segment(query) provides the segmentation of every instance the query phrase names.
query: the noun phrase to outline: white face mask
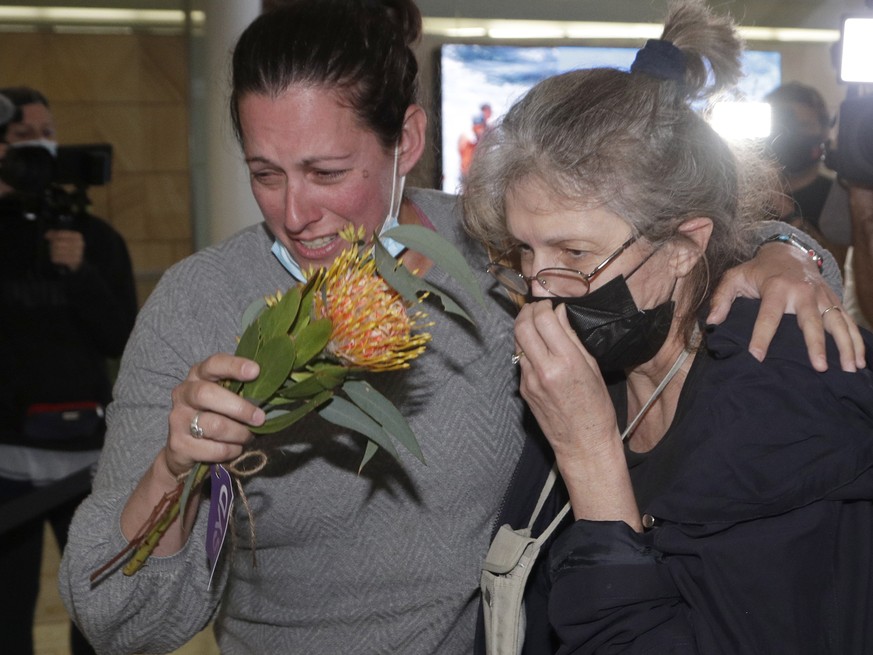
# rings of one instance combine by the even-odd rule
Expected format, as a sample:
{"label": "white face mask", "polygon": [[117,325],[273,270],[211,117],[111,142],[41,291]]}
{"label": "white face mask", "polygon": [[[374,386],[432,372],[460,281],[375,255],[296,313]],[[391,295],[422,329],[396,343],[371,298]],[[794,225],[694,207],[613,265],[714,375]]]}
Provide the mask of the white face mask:
{"label": "white face mask", "polygon": [[51,154],[53,158],[57,158],[58,142],[53,140],[45,139],[33,139],[35,140],[19,141],[8,145],[12,148],[31,147],[43,147]]}
{"label": "white face mask", "polygon": [[[379,240],[392,257],[396,257],[405,249],[404,245],[390,238],[386,238],[381,235],[399,224],[399,216],[405,183],[405,176],[398,177],[399,153],[399,144],[395,148],[392,178],[392,189],[388,213],[379,232]],[[271,251],[277,258],[284,268],[296,279],[301,282],[306,282],[306,278],[300,266],[281,242],[277,238],[273,244]]]}

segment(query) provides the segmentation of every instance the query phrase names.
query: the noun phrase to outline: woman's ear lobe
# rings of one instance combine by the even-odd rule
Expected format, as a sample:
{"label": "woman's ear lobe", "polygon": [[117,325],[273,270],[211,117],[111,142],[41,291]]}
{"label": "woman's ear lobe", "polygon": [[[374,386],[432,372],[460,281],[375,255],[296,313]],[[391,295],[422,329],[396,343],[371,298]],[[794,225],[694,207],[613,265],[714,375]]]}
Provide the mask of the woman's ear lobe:
{"label": "woman's ear lobe", "polygon": [[671,262],[678,277],[687,275],[704,255],[712,232],[712,220],[704,217],[697,217],[686,221],[678,228],[681,238],[674,242],[674,254]]}
{"label": "woman's ear lobe", "polygon": [[400,143],[400,156],[399,175],[407,175],[418,162],[422,156],[425,146],[427,118],[423,108],[418,105],[410,105],[405,114]]}

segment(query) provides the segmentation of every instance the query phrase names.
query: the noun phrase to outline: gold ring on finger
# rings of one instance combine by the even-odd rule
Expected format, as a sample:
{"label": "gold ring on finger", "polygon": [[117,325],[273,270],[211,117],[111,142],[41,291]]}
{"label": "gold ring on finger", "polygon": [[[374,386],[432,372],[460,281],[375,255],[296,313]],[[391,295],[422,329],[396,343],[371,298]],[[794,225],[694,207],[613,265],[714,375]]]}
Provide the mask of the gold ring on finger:
{"label": "gold ring on finger", "polygon": [[190,424],[189,430],[192,437],[196,439],[200,439],[204,437],[204,432],[201,426],[199,426],[199,422],[200,412],[197,412],[193,417]]}
{"label": "gold ring on finger", "polygon": [[824,310],[821,315],[822,320],[823,320],[826,314],[832,310],[842,311],[840,307],[836,305],[832,305]]}

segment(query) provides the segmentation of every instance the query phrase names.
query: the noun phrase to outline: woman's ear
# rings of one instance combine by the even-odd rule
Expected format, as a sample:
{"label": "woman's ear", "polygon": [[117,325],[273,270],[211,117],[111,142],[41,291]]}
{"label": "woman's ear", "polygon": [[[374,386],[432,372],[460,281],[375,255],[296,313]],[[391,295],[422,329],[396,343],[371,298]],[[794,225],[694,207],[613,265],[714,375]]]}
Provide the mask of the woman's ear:
{"label": "woman's ear", "polygon": [[425,145],[427,118],[425,112],[421,106],[414,104],[409,106],[406,112],[399,145],[400,151],[398,170],[399,175],[404,176],[408,174],[421,158]]}
{"label": "woman's ear", "polygon": [[705,252],[712,232],[712,220],[703,216],[684,221],[679,228],[680,239],[674,242],[673,256],[671,260],[671,264],[677,277],[683,277],[691,271]]}

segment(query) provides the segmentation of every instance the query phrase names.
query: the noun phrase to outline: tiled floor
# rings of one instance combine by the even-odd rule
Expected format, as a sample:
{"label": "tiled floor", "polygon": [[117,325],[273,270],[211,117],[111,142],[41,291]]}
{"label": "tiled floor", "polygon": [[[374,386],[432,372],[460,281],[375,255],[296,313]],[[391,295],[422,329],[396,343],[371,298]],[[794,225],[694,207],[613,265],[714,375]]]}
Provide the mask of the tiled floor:
{"label": "tiled floor", "polygon": [[[68,621],[66,613],[58,593],[56,580],[59,557],[57,546],[50,532],[46,531],[41,586],[35,621],[35,655],[69,655]],[[218,655],[219,651],[209,628],[198,635],[184,647],[174,652],[174,655]]]}

